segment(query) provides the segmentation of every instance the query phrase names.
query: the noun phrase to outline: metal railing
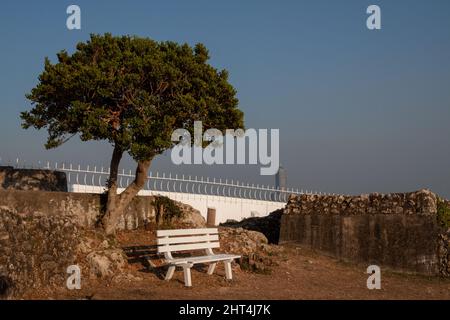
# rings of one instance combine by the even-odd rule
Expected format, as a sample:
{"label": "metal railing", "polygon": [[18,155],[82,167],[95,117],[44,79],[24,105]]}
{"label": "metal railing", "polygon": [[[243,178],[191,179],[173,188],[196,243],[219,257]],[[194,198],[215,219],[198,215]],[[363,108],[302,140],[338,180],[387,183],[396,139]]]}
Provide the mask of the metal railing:
{"label": "metal railing", "polygon": [[[316,194],[323,195],[328,193],[316,192],[295,188],[280,189],[274,186],[245,183],[232,179],[201,177],[189,175],[169,174],[149,171],[143,190],[166,192],[171,192],[195,194],[229,197],[267,201],[282,202],[287,202],[289,195],[294,194]],[[25,169],[37,169],[61,171],[66,173],[68,185],[80,185],[106,188],[110,172],[109,168],[87,165],[83,167],[79,165],[68,164],[64,162],[38,162],[34,164],[19,160],[3,162],[0,157],[0,165],[4,165]],[[125,188],[133,181],[135,176],[131,170],[120,169],[118,176],[118,188]]]}

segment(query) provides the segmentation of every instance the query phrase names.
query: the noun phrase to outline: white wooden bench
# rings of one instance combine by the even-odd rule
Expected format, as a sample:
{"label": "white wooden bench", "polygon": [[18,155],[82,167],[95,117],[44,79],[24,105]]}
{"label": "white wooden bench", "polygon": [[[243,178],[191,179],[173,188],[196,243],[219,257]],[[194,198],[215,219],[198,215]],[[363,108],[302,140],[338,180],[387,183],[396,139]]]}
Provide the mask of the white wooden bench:
{"label": "white wooden bench", "polygon": [[[191,269],[194,264],[204,263],[209,264],[208,275],[212,275],[218,262],[223,261],[225,266],[225,270],[226,278],[232,280],[231,262],[235,259],[240,258],[240,255],[220,254],[215,254],[212,249],[220,247],[218,232],[218,228],[205,228],[203,229],[185,229],[163,230],[157,230],[157,249],[158,253],[163,253],[166,261],[169,266],[165,279],[166,281],[171,279],[177,266],[183,267],[185,286],[192,287],[191,276]],[[178,257],[173,257],[172,252],[192,251],[194,250],[204,250],[205,254],[200,256]]]}

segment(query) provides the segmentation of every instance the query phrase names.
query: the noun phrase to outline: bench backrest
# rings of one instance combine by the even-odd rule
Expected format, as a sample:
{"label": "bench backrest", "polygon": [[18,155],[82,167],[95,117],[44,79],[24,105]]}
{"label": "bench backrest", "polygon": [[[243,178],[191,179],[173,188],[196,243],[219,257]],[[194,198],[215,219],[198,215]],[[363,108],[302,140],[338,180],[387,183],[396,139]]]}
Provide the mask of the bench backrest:
{"label": "bench backrest", "polygon": [[184,229],[162,230],[157,230],[157,243],[158,247],[157,249],[158,253],[162,253],[167,254],[170,258],[171,252],[178,251],[185,251],[205,249],[210,252],[212,248],[219,248],[220,246],[218,232],[218,228],[204,228],[202,229]]}

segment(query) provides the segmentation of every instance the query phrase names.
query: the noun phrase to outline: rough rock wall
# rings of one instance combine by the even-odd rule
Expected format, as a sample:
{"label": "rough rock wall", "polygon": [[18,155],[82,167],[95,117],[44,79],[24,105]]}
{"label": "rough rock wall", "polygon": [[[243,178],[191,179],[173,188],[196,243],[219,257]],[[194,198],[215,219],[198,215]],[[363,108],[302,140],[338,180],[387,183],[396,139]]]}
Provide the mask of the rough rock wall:
{"label": "rough rock wall", "polygon": [[450,227],[446,232],[442,232],[439,237],[438,246],[438,254],[440,262],[439,265],[439,274],[446,277],[450,277]]}
{"label": "rough rock wall", "polygon": [[25,214],[6,208],[0,207],[0,299],[13,299],[22,298],[28,294],[38,295],[44,292],[50,292],[56,290],[67,290],[68,267],[75,265],[80,268],[81,284],[83,286],[93,280],[100,278],[115,281],[127,276],[126,269],[126,256],[121,248],[117,247],[115,240],[97,231],[79,227],[74,216],[66,215],[47,215],[39,213]]}
{"label": "rough rock wall", "polygon": [[430,275],[445,274],[444,270],[450,270],[449,257],[449,242],[445,235],[446,231],[440,225],[437,218],[437,196],[428,190],[421,190],[416,192],[388,194],[374,194],[355,196],[332,196],[310,195],[291,196],[285,208],[282,218],[280,234],[280,243],[295,242],[320,250],[347,261],[370,263],[384,265],[400,271],[410,271]]}
{"label": "rough rock wall", "polygon": [[0,288],[0,298],[8,296],[19,296],[25,291],[48,286],[63,286],[65,283],[67,267],[75,263],[76,259],[76,251],[80,238],[79,230],[69,216],[51,216],[39,214],[20,214],[9,209],[0,207]]}
{"label": "rough rock wall", "polygon": [[[438,246],[438,253],[440,261],[440,274],[447,277],[450,277],[450,201],[445,199],[439,199],[438,203],[438,214],[440,223],[443,227],[443,232],[439,235]],[[443,209],[442,206],[444,207],[444,212],[440,211],[439,209]]]}
{"label": "rough rock wall", "polygon": [[62,172],[50,170],[30,169],[15,169],[9,166],[0,166],[0,189],[13,190],[32,190],[55,191],[67,192],[67,183],[66,174]]}
{"label": "rough rock wall", "polygon": [[364,195],[352,196],[334,195],[310,195],[306,194],[300,195],[294,195],[290,197],[284,211],[284,214],[328,214],[351,215],[376,214],[401,214],[410,215],[414,214],[421,215],[436,215],[437,207],[437,198],[435,194],[427,190],[420,190],[416,192],[384,194],[375,193]]}
{"label": "rough rock wall", "polygon": [[[68,265],[79,265],[84,276],[106,278],[118,279],[129,276],[122,272],[126,264],[126,257],[113,239],[92,228],[99,213],[101,203],[100,194],[80,194],[55,192],[6,190],[0,190],[0,298],[19,298],[28,292],[66,288],[67,270]],[[120,227],[135,228],[154,221],[154,216],[151,197],[137,197],[127,209]],[[204,227],[205,221],[198,211],[187,205],[180,205],[183,215],[176,220],[187,227]]]}

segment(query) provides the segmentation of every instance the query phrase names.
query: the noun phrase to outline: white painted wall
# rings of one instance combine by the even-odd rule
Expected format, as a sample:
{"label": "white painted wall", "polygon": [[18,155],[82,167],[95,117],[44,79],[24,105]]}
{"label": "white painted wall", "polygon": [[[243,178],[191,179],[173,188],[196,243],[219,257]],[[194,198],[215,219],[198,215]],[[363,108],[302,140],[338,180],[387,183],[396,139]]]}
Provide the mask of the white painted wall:
{"label": "white painted wall", "polygon": [[[253,216],[265,216],[272,212],[285,206],[284,202],[278,202],[259,200],[246,199],[231,197],[217,196],[196,194],[172,192],[141,190],[138,195],[159,195],[166,196],[171,199],[177,201],[187,204],[200,211],[203,217],[207,218],[207,208],[211,207],[216,209],[216,224],[224,222],[228,219],[233,219],[238,221]],[[69,186],[69,191],[80,193],[101,193],[105,191],[104,187],[73,184]],[[119,193],[125,189],[118,188]]]}

